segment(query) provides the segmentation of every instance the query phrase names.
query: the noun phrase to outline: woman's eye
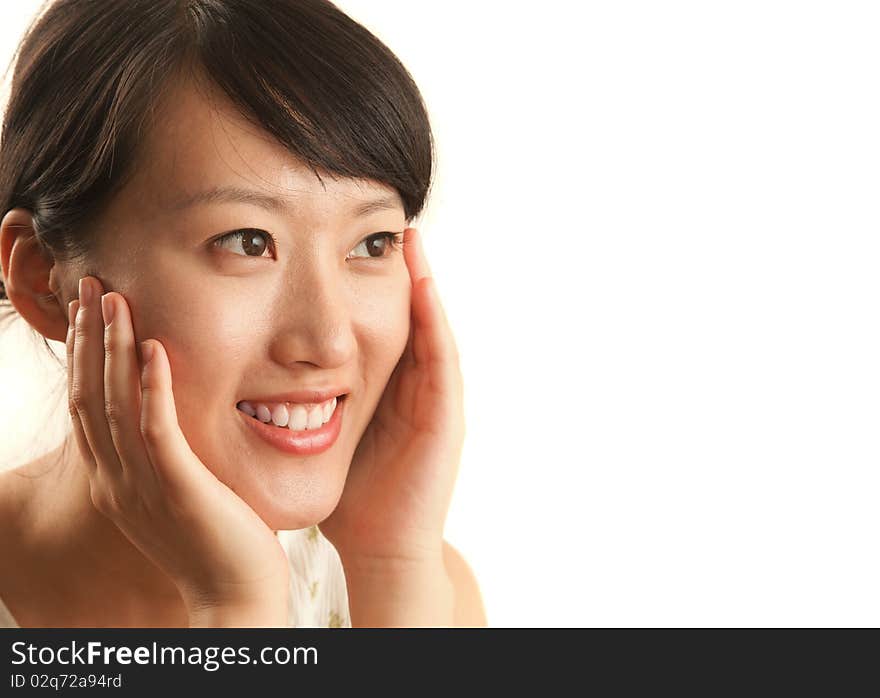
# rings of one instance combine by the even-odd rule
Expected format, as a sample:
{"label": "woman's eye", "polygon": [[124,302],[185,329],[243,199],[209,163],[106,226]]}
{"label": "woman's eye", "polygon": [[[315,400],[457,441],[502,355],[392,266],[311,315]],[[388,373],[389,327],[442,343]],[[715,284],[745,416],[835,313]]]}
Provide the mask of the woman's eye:
{"label": "woman's eye", "polygon": [[[238,256],[255,257],[262,257],[270,247],[275,247],[275,238],[265,230],[248,228],[234,231],[223,235],[214,242],[215,246],[233,250]],[[387,232],[381,232],[369,236],[350,252],[346,259],[362,257],[377,259],[387,257],[403,245],[403,233]],[[363,254],[358,254],[359,250],[363,250]],[[243,254],[236,251],[241,250]]]}
{"label": "woman's eye", "polygon": [[269,248],[269,241],[274,245],[275,241],[273,236],[267,232],[262,230],[249,228],[235,231],[225,234],[214,242],[215,246],[230,249],[242,249],[245,254],[240,256],[259,257],[263,256],[263,252]]}
{"label": "woman's eye", "polygon": [[362,248],[366,254],[365,256],[371,258],[380,258],[388,256],[395,251],[395,248],[401,247],[403,243],[403,233],[383,232],[369,236],[362,241],[352,251],[347,258],[363,256],[352,254]]}

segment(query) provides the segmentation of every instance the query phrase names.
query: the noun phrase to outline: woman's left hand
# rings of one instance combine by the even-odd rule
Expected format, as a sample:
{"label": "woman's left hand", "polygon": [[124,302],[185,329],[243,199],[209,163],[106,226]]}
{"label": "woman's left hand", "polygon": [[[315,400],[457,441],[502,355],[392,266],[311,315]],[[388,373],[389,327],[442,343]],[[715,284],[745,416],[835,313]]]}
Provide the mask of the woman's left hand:
{"label": "woman's left hand", "polygon": [[425,256],[418,230],[408,227],[404,237],[404,257],[412,280],[410,338],[355,452],[340,501],[333,513],[318,526],[338,551],[344,564],[350,562],[367,566],[434,563],[441,559],[444,527],[461,456],[465,432],[462,377],[457,348]]}

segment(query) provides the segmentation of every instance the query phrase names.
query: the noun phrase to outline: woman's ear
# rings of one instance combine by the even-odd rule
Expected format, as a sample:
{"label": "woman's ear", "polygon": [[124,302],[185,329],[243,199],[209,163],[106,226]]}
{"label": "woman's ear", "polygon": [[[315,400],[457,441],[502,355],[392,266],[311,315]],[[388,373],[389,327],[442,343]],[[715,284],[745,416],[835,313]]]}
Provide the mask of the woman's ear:
{"label": "woman's ear", "polygon": [[57,276],[54,259],[39,245],[34,232],[31,212],[23,208],[14,208],[7,212],[0,223],[0,258],[6,294],[15,309],[35,330],[48,339],[65,342],[68,324],[67,310],[62,296],[55,294],[61,292],[53,273]]}

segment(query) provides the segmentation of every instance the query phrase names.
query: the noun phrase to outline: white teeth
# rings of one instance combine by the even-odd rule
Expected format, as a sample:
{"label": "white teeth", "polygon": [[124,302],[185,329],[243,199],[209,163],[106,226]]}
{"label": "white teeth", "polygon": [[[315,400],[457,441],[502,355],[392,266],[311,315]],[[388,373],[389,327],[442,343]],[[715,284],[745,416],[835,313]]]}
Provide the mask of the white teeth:
{"label": "white teeth", "polygon": [[271,415],[270,411],[268,407],[262,404],[259,404],[256,409],[256,418],[263,422],[268,423],[271,419]]}
{"label": "white teeth", "polygon": [[319,405],[309,404],[275,403],[271,405],[242,401],[237,404],[238,409],[264,423],[272,423],[279,427],[288,428],[294,431],[313,430],[319,428],[331,419],[339,401],[335,397]]}
{"label": "white teeth", "polygon": [[293,431],[299,431],[305,429],[308,423],[308,415],[306,409],[303,405],[294,405],[291,410],[289,423],[288,427]]}
{"label": "white teeth", "polygon": [[281,427],[286,427],[289,420],[289,416],[287,408],[283,405],[278,404],[272,412],[272,420],[275,425]]}
{"label": "white teeth", "polygon": [[317,429],[321,427],[323,423],[323,410],[320,405],[314,405],[308,412],[308,421],[307,428],[310,430]]}
{"label": "white teeth", "polygon": [[325,423],[329,420],[333,413],[335,409],[337,401],[335,397],[332,400],[324,404],[322,416],[323,422]]}

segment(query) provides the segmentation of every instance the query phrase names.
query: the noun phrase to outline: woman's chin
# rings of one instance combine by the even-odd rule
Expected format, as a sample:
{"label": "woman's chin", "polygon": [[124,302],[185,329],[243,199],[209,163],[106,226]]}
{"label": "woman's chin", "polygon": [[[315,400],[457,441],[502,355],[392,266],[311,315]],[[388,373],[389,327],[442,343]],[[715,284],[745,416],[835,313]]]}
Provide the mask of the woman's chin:
{"label": "woman's chin", "polygon": [[242,498],[272,530],[296,530],[309,527],[327,518],[334,510],[339,500],[344,482],[338,484],[324,481],[309,487],[295,488],[286,492],[282,489],[258,489],[250,493],[238,492]]}
{"label": "woman's chin", "polygon": [[307,528],[318,523],[330,514],[301,515],[301,513],[281,512],[263,512],[257,511],[258,514],[270,529],[274,531],[283,530],[297,530]]}

